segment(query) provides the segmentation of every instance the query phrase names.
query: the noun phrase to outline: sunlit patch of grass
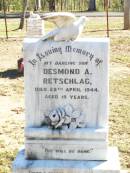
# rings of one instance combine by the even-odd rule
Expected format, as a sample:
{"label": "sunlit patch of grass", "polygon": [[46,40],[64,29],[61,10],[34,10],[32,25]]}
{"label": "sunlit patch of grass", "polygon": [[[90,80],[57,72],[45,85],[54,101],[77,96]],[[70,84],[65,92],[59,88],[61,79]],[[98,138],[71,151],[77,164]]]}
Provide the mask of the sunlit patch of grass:
{"label": "sunlit patch of grass", "polygon": [[4,79],[2,83],[1,81],[0,95],[9,96],[20,95],[18,96],[23,95],[23,80],[21,80],[15,79],[7,82],[6,83],[7,79]]}
{"label": "sunlit patch of grass", "polygon": [[129,59],[128,55],[114,55],[112,61],[114,62],[125,63],[130,64],[130,57]]}
{"label": "sunlit patch of grass", "polygon": [[7,173],[11,172],[12,162],[14,159],[19,149],[19,146],[23,145],[24,137],[23,133],[24,129],[24,127],[23,120],[20,120],[18,117],[9,115],[11,117],[8,117],[8,118],[0,128],[0,173]]}
{"label": "sunlit patch of grass", "polygon": [[126,74],[122,76],[124,77],[116,76],[111,76],[110,85],[110,94],[111,98],[110,103],[110,117],[109,126],[110,124],[109,137],[110,141],[109,141],[111,145],[118,146],[120,152],[121,158],[121,162],[122,166],[126,168],[130,168],[130,126],[130,103],[129,105],[130,97],[130,79],[128,74]]}
{"label": "sunlit patch of grass", "polygon": [[112,37],[111,42],[111,61],[121,63],[125,63],[126,65],[130,64],[130,37],[129,32],[126,36],[125,33],[125,32],[124,30],[121,34],[120,32],[121,36],[116,37]]}
{"label": "sunlit patch of grass", "polygon": [[[16,37],[21,36],[19,37],[24,37],[26,32],[26,19],[25,22],[25,28],[21,31],[22,30],[18,30],[19,25],[20,23],[20,19],[7,19],[7,23],[8,35],[10,37]],[[5,24],[3,19],[0,19],[0,38],[2,35],[2,37],[6,36],[5,29]]]}

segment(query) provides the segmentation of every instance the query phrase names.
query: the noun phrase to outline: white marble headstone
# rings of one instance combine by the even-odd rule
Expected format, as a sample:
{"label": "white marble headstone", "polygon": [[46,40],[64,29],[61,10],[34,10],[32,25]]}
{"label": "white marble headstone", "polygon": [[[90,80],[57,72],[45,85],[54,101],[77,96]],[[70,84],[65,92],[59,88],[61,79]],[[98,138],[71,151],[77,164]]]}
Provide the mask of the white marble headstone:
{"label": "white marble headstone", "polygon": [[25,90],[26,112],[26,120],[27,126],[32,127],[39,127],[44,125],[45,117],[49,115],[54,111],[65,109],[75,116],[78,114],[82,116],[86,127],[106,127],[107,124],[108,112],[108,56],[109,41],[107,38],[99,39],[95,39],[87,38],[85,39],[81,39],[77,41],[71,42],[62,42],[44,41],[32,39],[25,39],[24,44],[25,71]]}
{"label": "white marble headstone", "polygon": [[44,27],[44,22],[37,13],[38,17],[39,18],[35,17],[37,18],[29,17],[27,20],[27,30],[26,37],[31,37],[31,38],[35,37],[39,37],[38,38],[43,36],[45,34]]}

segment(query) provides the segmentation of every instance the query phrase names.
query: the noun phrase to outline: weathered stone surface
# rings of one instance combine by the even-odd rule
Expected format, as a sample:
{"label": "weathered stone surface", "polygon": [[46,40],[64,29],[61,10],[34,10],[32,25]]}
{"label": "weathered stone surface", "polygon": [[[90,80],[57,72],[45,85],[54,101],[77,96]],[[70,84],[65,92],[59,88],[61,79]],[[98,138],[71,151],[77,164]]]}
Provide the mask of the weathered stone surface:
{"label": "weathered stone surface", "polygon": [[37,140],[33,139],[35,140],[26,140],[25,145],[26,157],[29,159],[55,159],[74,160],[106,160],[107,158],[107,141],[94,141],[74,140]]}
{"label": "weathered stone surface", "polygon": [[[66,128],[74,128],[82,126],[89,127],[107,127],[108,111],[108,58],[109,40],[104,38],[96,39],[86,38],[71,42],[61,42],[45,41],[37,40],[25,39],[24,42],[25,71],[25,88],[26,110],[26,126],[33,127],[43,127],[46,121],[45,117],[48,116],[48,117],[52,116],[54,112],[60,112],[55,114],[55,119],[61,117],[60,122],[54,123],[54,116],[50,124],[56,128],[64,126]],[[72,108],[69,114],[69,109],[65,110],[67,104]],[[64,111],[68,113],[65,117],[62,113],[65,112]],[[67,116],[71,117],[67,119]],[[84,124],[80,123],[84,121]],[[76,119],[75,117],[79,117]]]}
{"label": "weathered stone surface", "polygon": [[[120,173],[120,166],[118,156],[118,152],[117,148],[113,147],[108,149],[108,160],[106,161],[78,161],[68,160],[70,161],[64,160],[26,160],[24,154],[24,150],[20,151],[16,158],[16,159],[13,164],[13,173],[76,173],[100,173]],[[102,154],[101,152],[100,154]]]}
{"label": "weathered stone surface", "polygon": [[43,20],[39,18],[40,19],[34,18],[29,18],[27,21],[27,32],[26,36],[29,37],[38,37],[43,36],[45,32],[44,31],[44,21]]}
{"label": "weathered stone surface", "polygon": [[74,140],[72,139],[79,140],[98,140],[98,141],[102,140],[106,141],[108,137],[108,129],[104,128],[80,128],[71,130],[49,129],[48,127],[36,128],[27,127],[26,129],[25,127],[25,135],[26,139],[63,139]]}

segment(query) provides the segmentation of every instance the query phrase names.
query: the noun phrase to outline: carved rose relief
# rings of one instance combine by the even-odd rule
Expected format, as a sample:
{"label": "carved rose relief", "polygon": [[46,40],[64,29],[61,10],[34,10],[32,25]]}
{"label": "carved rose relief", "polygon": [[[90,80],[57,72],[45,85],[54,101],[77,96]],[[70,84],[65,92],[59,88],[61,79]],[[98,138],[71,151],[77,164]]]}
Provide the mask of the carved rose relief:
{"label": "carved rose relief", "polygon": [[74,109],[70,104],[67,104],[67,105],[60,107],[58,107],[50,112],[46,117],[47,123],[47,125],[49,125],[56,129],[58,128],[62,128],[62,129],[66,128],[70,128],[71,129],[85,127],[86,124],[84,122],[84,118],[83,113],[79,111]]}

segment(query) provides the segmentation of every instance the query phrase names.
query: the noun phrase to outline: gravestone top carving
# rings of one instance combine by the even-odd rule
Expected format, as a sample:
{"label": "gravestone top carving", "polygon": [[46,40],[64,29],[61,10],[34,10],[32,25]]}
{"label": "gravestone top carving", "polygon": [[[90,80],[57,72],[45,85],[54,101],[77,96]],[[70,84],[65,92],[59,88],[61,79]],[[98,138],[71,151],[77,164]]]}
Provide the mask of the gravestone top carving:
{"label": "gravestone top carving", "polygon": [[77,39],[82,32],[85,25],[88,20],[85,16],[83,16],[78,19],[76,19],[75,15],[71,13],[63,12],[53,12],[55,13],[50,13],[46,14],[43,18],[43,20],[48,20],[46,21],[52,22],[58,27],[47,34],[41,39],[44,40],[52,39],[56,41],[68,41]]}

